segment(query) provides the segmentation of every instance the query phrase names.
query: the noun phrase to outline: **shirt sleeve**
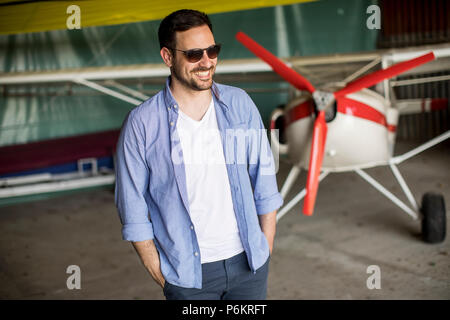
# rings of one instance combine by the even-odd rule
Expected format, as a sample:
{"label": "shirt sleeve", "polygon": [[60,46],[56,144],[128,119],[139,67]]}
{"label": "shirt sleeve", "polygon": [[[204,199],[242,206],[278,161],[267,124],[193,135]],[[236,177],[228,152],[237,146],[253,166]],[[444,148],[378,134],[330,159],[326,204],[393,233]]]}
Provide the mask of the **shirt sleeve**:
{"label": "shirt sleeve", "polygon": [[249,126],[251,130],[255,130],[255,134],[253,134],[249,148],[249,165],[248,167],[250,179],[252,184],[257,214],[261,215],[269,213],[280,208],[283,203],[283,199],[278,191],[274,158],[260,114],[256,106],[250,97],[246,94],[250,108],[250,113]]}
{"label": "shirt sleeve", "polygon": [[124,240],[133,241],[141,241],[154,239],[153,226],[150,220],[148,206],[144,196],[148,189],[149,177],[149,170],[145,158],[145,145],[143,131],[132,117],[132,113],[130,113],[124,122],[119,139],[117,144],[115,168],[116,173],[115,196],[115,202],[122,225],[122,235]]}

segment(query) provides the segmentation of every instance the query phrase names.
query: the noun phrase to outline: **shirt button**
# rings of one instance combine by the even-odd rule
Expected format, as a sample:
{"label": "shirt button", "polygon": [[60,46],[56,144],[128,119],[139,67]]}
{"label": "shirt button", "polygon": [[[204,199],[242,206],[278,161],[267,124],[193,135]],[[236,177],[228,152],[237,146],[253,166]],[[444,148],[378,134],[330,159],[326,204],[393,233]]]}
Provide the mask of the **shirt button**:
{"label": "shirt button", "polygon": [[166,109],[171,110],[171,108],[169,107]]}
{"label": "shirt button", "polygon": [[190,228],[192,230],[195,228],[191,225]]}
{"label": "shirt button", "polygon": [[194,255],[197,256],[198,256],[198,252],[195,252]]}
{"label": "shirt button", "polygon": [[170,126],[173,126],[174,124],[173,120],[171,123],[170,121]]}
{"label": "shirt button", "polygon": [[176,109],[177,107],[176,103],[175,105],[172,107]]}

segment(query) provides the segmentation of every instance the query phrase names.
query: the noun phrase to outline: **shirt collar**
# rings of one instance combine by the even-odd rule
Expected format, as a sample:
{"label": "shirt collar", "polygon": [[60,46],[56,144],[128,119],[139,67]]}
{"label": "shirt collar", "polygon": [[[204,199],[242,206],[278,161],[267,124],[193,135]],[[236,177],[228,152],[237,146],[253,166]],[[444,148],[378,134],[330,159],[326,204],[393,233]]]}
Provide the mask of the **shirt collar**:
{"label": "shirt collar", "polygon": [[[167,106],[173,107],[178,104],[177,103],[171,92],[170,87],[171,76],[167,76],[164,92],[164,99]],[[217,84],[213,81],[213,83],[211,89],[213,93],[213,94],[219,103],[219,105],[223,106],[227,109],[228,107],[223,101],[221,98],[222,93]],[[173,109],[177,110],[177,107]]]}

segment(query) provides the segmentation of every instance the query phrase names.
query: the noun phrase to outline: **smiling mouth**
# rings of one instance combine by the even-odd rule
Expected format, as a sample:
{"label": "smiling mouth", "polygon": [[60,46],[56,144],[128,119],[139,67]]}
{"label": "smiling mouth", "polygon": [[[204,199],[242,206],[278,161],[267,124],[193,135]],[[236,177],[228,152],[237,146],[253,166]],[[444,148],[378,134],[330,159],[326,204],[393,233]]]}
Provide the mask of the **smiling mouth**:
{"label": "smiling mouth", "polygon": [[211,69],[207,69],[209,70],[199,70],[194,72],[194,73],[198,78],[203,79],[209,79],[211,75]]}

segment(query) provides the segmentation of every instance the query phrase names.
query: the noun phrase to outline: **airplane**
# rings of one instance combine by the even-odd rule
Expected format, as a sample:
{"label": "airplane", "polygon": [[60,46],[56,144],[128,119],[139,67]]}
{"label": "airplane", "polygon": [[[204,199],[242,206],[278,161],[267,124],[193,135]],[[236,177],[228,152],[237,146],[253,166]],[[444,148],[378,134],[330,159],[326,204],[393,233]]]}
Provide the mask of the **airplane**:
{"label": "airplane", "polygon": [[[414,219],[421,220],[422,238],[427,243],[439,243],[445,240],[446,232],[446,215],[443,195],[429,192],[423,196],[420,208],[396,165],[449,138],[450,130],[402,155],[397,156],[393,155],[399,112],[400,108],[378,93],[367,88],[433,60],[435,56],[432,51],[360,77],[343,83],[330,83],[316,89],[307,79],[240,30],[235,38],[254,54],[270,66],[272,70],[298,90],[297,95],[282,108],[277,108],[272,112],[270,125],[272,150],[286,155],[292,167],[281,189],[281,195],[285,198],[302,169],[308,171],[306,186],[279,210],[277,216],[277,222],[298,203],[304,198],[303,213],[308,216],[313,214],[319,184],[329,173],[352,171],[356,173]],[[408,206],[362,169],[383,165],[389,166],[411,205]],[[447,106],[447,99],[442,99],[433,107],[432,101],[420,102],[421,108],[426,109]],[[283,129],[287,143],[280,142],[277,129]],[[412,109],[418,109],[417,103],[413,103]]]}
{"label": "airplane", "polygon": [[[323,180],[328,173],[353,169],[417,221],[422,214],[406,184],[395,166],[410,157],[448,138],[449,131],[401,157],[392,157],[395,138],[395,130],[398,114],[447,108],[447,99],[431,99],[390,101],[385,89],[385,99],[369,89],[366,97],[379,107],[375,117],[386,118],[391,130],[384,129],[380,132],[365,125],[363,119],[354,119],[339,111],[341,98],[330,110],[325,109],[326,123],[329,133],[323,160],[323,171],[318,180]],[[114,151],[119,129],[23,144],[0,147],[0,205],[15,203],[21,197],[38,197],[42,194],[109,185],[114,184]],[[133,89],[126,85],[146,78],[156,83],[162,83],[169,73],[164,64],[145,64],[120,66],[12,73],[0,74],[0,85],[57,84],[67,86],[71,83],[111,96],[133,105],[138,105],[152,94]],[[337,88],[368,70],[378,62],[382,64],[393,55],[402,61],[429,50],[425,48],[411,48],[359,53],[337,54],[326,56],[290,57],[287,62],[318,80],[334,81],[343,74],[342,70],[356,67],[361,68],[344,81],[325,84],[323,89],[331,90],[333,85]],[[344,118],[350,126],[363,126],[363,132],[378,133],[374,140],[380,149],[384,147],[384,158],[379,155],[371,160],[379,160],[379,163],[369,162],[356,164],[352,167],[338,166],[337,161],[333,168],[327,163],[332,159],[340,161],[341,149],[327,149],[333,139],[339,141],[339,128],[343,128]],[[289,154],[295,158],[306,157],[303,163],[295,162],[281,190],[281,194],[285,197],[302,168],[308,169],[311,134],[316,112],[286,127],[288,135],[294,136],[287,144],[280,143],[272,129],[272,146],[281,153]],[[252,82],[281,80],[268,65],[259,59],[246,59],[224,60],[217,66],[215,80],[219,82],[236,81]],[[412,209],[406,205],[362,170],[369,166],[389,164],[412,205]],[[283,119],[282,115],[297,116],[306,108],[295,108],[302,99],[308,100],[313,109],[311,93],[297,90],[284,110],[275,109],[272,115],[272,128]],[[423,201],[429,206],[442,208],[436,216],[445,219],[445,207],[442,196],[431,195],[432,200]],[[305,188],[279,211],[277,221],[307,194]],[[432,50],[438,59],[450,57],[450,46],[445,45],[434,45]],[[304,145],[295,142],[297,130],[310,136],[302,140]],[[437,239],[443,239],[445,231],[441,222]],[[440,70],[441,66],[435,66],[431,61],[427,70]],[[421,221],[426,225],[437,220],[428,218]],[[438,81],[450,79],[444,76],[426,81]],[[355,153],[347,152],[351,160]],[[348,96],[361,93],[365,88]],[[330,116],[337,118],[328,122]],[[425,236],[428,227],[423,227]],[[373,123],[381,128],[380,123]],[[295,129],[300,124],[301,129]],[[433,235],[437,232],[427,232]]]}

